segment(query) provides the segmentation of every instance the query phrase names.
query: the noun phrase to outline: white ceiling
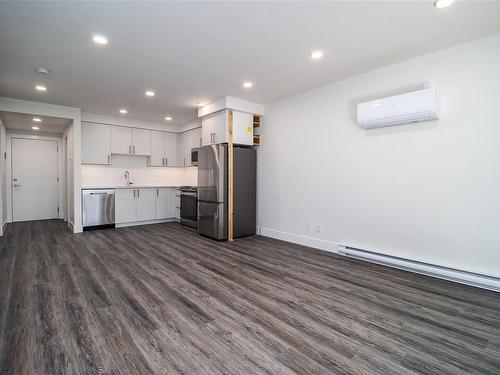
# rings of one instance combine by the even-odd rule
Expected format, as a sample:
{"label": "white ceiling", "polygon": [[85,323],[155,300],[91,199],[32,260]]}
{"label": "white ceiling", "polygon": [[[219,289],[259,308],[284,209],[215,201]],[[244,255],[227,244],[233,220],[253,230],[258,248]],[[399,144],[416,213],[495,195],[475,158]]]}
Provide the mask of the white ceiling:
{"label": "white ceiling", "polygon": [[[265,103],[380,67],[491,34],[500,32],[500,2],[459,1],[446,9],[436,9],[430,1],[373,2],[148,2],[0,2],[0,96],[10,97],[78,107],[87,112],[117,116],[119,107],[127,107],[129,118],[158,122],[162,122],[165,115],[173,115],[175,124],[182,124],[196,118],[196,100],[209,101],[221,96],[228,95],[261,103]],[[90,41],[93,33],[102,33],[110,39],[107,47],[98,47]],[[325,50],[324,60],[312,62],[307,54],[316,47]],[[35,66],[45,67],[53,71],[47,78],[32,72]],[[35,92],[34,84],[45,83],[49,90],[44,93]],[[255,85],[250,91],[241,87],[243,80],[252,80]],[[144,90],[153,88],[157,95],[152,99],[144,97]]]}
{"label": "white ceiling", "polygon": [[[37,116],[25,114],[0,111],[0,117],[6,129],[20,131],[35,132],[32,128],[32,126],[37,126],[41,129],[37,131],[41,133],[62,134],[68,125],[72,124],[72,120],[63,118],[44,116]],[[39,118],[43,121],[35,123],[33,120],[34,116]]]}

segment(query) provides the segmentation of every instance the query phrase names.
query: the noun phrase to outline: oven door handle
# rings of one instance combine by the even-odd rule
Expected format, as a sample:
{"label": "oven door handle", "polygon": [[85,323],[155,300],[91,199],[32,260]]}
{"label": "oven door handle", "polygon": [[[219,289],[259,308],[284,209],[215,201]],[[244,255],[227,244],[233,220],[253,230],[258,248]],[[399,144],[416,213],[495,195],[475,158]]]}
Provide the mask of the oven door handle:
{"label": "oven door handle", "polygon": [[197,195],[197,193],[185,192],[181,192],[181,196],[189,196],[196,197]]}

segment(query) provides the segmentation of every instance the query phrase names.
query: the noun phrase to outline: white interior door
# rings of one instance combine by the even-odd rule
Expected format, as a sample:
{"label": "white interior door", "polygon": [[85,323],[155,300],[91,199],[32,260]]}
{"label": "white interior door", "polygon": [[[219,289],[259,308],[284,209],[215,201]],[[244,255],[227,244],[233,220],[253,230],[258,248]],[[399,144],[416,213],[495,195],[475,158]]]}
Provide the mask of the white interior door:
{"label": "white interior door", "polygon": [[49,219],[58,218],[58,158],[57,141],[53,140],[30,139],[20,138],[12,138],[12,185],[13,221],[23,221]]}

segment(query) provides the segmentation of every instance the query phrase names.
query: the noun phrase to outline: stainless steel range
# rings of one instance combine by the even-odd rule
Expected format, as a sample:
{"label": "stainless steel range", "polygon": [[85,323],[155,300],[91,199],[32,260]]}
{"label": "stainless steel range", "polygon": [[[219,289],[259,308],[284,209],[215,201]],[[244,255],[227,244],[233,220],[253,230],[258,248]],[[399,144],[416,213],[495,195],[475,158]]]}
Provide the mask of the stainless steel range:
{"label": "stainless steel range", "polygon": [[180,201],[180,223],[187,226],[194,228],[198,228],[198,201],[197,196],[198,188],[194,186],[181,186]]}

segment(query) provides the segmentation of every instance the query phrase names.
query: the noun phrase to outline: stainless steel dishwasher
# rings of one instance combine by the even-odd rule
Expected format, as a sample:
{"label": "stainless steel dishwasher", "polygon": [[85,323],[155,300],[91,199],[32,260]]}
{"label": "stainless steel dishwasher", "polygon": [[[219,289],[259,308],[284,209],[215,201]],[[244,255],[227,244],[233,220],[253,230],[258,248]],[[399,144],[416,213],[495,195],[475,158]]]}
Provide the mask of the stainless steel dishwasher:
{"label": "stainless steel dishwasher", "polygon": [[87,229],[114,227],[115,221],[115,193],[113,189],[95,189],[91,190],[85,189],[82,192],[83,214],[83,224],[84,230]]}

